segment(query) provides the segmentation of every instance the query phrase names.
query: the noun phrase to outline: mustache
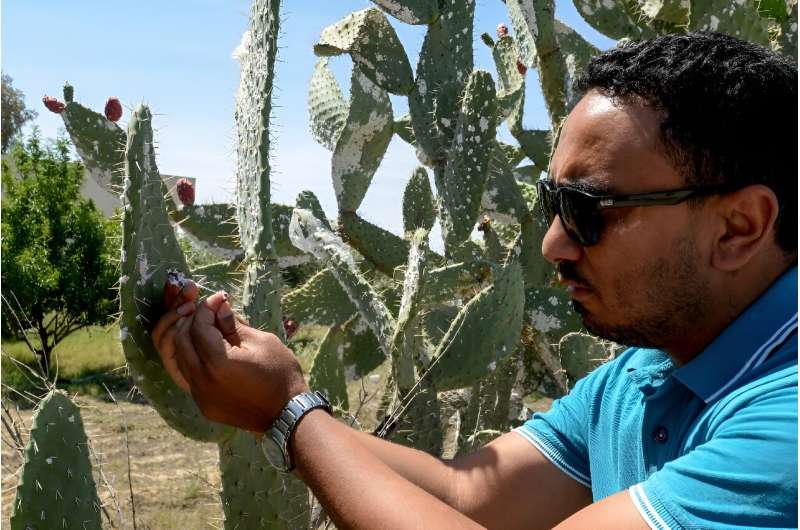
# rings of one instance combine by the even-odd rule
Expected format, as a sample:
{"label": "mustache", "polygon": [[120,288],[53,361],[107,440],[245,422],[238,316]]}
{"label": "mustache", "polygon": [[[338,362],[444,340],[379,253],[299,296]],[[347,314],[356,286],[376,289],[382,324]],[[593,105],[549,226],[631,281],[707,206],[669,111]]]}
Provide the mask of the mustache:
{"label": "mustache", "polygon": [[562,279],[577,283],[580,287],[591,288],[591,284],[578,272],[574,262],[559,262],[556,267],[558,273]]}

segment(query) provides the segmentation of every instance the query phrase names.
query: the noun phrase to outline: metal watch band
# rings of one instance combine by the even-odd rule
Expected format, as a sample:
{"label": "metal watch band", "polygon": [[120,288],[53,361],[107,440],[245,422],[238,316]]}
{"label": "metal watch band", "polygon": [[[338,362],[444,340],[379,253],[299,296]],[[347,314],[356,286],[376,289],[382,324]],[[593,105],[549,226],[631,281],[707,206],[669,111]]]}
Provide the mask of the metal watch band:
{"label": "metal watch band", "polygon": [[309,412],[317,408],[324,408],[328,413],[332,413],[332,408],[328,400],[325,395],[318,391],[313,391],[300,394],[291,399],[283,409],[270,430],[269,435],[283,453],[284,460],[287,472],[293,470],[295,466],[291,458],[288,448],[288,443],[292,433],[300,419]]}

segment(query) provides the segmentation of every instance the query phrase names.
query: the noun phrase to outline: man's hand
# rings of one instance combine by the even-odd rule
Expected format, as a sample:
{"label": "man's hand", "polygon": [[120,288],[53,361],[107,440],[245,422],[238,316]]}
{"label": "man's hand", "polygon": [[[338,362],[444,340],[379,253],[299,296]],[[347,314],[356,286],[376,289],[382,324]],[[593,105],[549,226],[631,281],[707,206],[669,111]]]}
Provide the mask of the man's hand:
{"label": "man's hand", "polygon": [[309,390],[293,353],[275,335],[254,329],[236,317],[225,294],[220,292],[203,301],[194,310],[194,302],[186,309],[188,302],[169,312],[160,320],[153,332],[153,340],[162,357],[165,367],[177,384],[190,391],[204,415],[210,419],[255,432],[263,432],[270,427],[288,401],[296,395]]}

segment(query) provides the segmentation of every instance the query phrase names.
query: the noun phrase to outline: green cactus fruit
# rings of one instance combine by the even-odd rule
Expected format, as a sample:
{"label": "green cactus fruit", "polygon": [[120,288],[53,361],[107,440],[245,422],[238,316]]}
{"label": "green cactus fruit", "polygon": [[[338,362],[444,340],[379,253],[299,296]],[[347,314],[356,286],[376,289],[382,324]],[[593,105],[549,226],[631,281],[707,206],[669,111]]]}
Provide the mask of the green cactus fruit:
{"label": "green cactus fruit", "polygon": [[191,396],[176,386],[164,370],[158,353],[148,333],[163,313],[163,291],[169,269],[187,270],[186,262],[169,222],[165,209],[161,178],[156,167],[153,145],[151,114],[147,107],[139,106],[129,120],[125,161],[126,171],[123,216],[123,244],[121,260],[120,297],[120,337],[130,372],[136,385],[168,424],[186,436],[200,441],[218,441],[230,435],[231,429],[209,421],[203,416]]}
{"label": "green cactus fruit", "polygon": [[329,57],[322,57],[317,62],[309,84],[308,102],[311,132],[314,139],[329,150],[333,151],[340,135],[345,126],[349,109],[336,79],[328,66]]}
{"label": "green cactus fruit", "polygon": [[48,393],[37,406],[32,422],[29,441],[26,447],[10,519],[11,530],[24,530],[34,528],[101,529],[100,504],[92,474],[88,442],[78,407],[61,391],[52,390]]}
{"label": "green cactus fruit", "polygon": [[240,530],[271,528],[283,530],[309,528],[308,490],[300,480],[292,475],[280,473],[268,463],[260,442],[253,434],[245,431],[237,431],[233,437],[219,445],[219,461],[221,480],[220,494],[224,516],[224,528]]}
{"label": "green cactus fruit", "polygon": [[433,196],[430,185],[427,172],[424,167],[417,167],[414,171],[404,191],[403,198],[403,217],[404,231],[408,234],[420,228],[427,230],[431,229],[434,223],[436,215]]}
{"label": "green cactus fruit", "polygon": [[356,212],[385,153],[393,134],[393,119],[391,103],[387,93],[368,78],[360,67],[354,65],[351,78],[351,99],[346,124],[338,138],[332,158],[332,178],[340,212]]}
{"label": "green cactus fruit", "polygon": [[492,154],[491,149],[486,148],[496,135],[497,118],[495,90],[493,81],[488,72],[477,70],[471,74],[465,90],[456,130],[450,150],[443,180],[444,189],[439,191],[443,198],[443,214],[442,231],[447,247],[455,247],[468,239],[474,227],[480,212],[480,203],[488,175],[489,165]]}
{"label": "green cactus fruit", "polygon": [[[124,130],[101,114],[95,112],[74,101],[68,101],[61,115],[68,133],[90,177],[104,189],[115,195],[119,195],[123,180],[124,151],[126,143],[126,135]],[[65,86],[65,92],[70,92]],[[70,87],[72,94],[75,90]]]}
{"label": "green cactus fruit", "polygon": [[437,0],[371,0],[381,9],[404,23],[414,25],[429,24],[435,21],[439,15],[438,4]]}
{"label": "green cactus fruit", "polygon": [[337,23],[327,27],[323,30],[318,43],[314,45],[314,53],[319,56],[332,56],[348,53],[354,62],[372,82],[390,93],[398,95],[407,95],[413,85],[413,76],[407,56],[393,28],[381,11],[373,7],[352,13]]}
{"label": "green cactus fruit", "polygon": [[273,213],[270,198],[270,142],[269,125],[274,79],[274,65],[277,52],[277,38],[279,30],[279,0],[255,0],[252,4],[247,45],[240,57],[240,83],[236,101],[237,144],[236,189],[239,236],[244,252],[244,284],[242,297],[244,317],[255,327],[274,333],[282,338],[284,333],[280,305],[280,275],[272,221]]}
{"label": "green cactus fruit", "polygon": [[290,236],[295,246],[316,257],[322,263],[327,265],[361,315],[367,322],[381,345],[383,351],[388,357],[390,350],[390,342],[395,326],[394,318],[369,283],[360,273],[350,250],[338,236],[329,230],[307,210],[295,209],[293,215],[290,228]]}
{"label": "green cactus fruit", "polygon": [[282,305],[285,315],[296,321],[302,326],[314,325],[331,326],[340,326],[353,317],[357,310],[330,270],[324,268],[313,276],[302,285],[290,291],[283,296]]}
{"label": "green cactus fruit", "polygon": [[349,406],[344,360],[346,337],[344,330],[339,326],[332,326],[328,331],[322,341],[312,363],[309,373],[309,383],[310,387],[325,393],[332,404],[338,408],[347,411]]}
{"label": "green cactus fruit", "polygon": [[521,334],[524,304],[523,292],[519,287],[522,283],[522,271],[517,261],[511,261],[499,271],[493,283],[484,289],[466,304],[452,323],[437,348],[429,369],[431,377],[439,391],[469,386],[496,368],[499,360],[512,353]]}
{"label": "green cactus fruit", "polygon": [[344,239],[380,271],[388,276],[392,276],[395,268],[405,264],[408,257],[409,243],[396,235],[377,226],[372,224],[353,213],[342,213],[339,218],[339,228]]}

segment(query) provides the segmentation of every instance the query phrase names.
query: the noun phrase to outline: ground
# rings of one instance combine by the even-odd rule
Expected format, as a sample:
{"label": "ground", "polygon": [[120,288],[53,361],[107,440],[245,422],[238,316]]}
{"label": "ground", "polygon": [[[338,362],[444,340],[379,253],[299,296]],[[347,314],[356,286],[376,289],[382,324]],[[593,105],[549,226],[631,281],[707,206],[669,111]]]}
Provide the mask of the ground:
{"label": "ground", "polygon": [[[130,385],[124,370],[124,361],[118,341],[118,331],[113,325],[110,329],[94,328],[76,333],[56,350],[60,372],[67,383],[63,385],[79,406],[94,453],[95,480],[104,509],[103,528],[133,528],[130,489],[133,493],[137,529],[197,529],[221,527],[222,510],[218,493],[220,479],[216,444],[191,441],[170,428]],[[4,396],[4,420],[14,420],[20,425],[25,441],[33,412],[24,397],[9,398],[9,384],[25,393],[36,393],[35,387],[17,370],[11,356],[32,364],[33,359],[21,343],[4,342],[2,373]],[[357,408],[361,392],[374,397],[365,403],[358,416],[362,429],[368,431],[374,429],[376,411],[389,368],[388,362],[364,379],[364,387],[356,380],[347,386],[352,411]],[[2,517],[0,527],[8,525],[17,480],[16,473],[22,462],[21,454],[11,446],[8,431],[4,428],[2,450]],[[293,346],[307,374],[311,357],[325,330],[304,329],[293,339]],[[527,406],[540,410],[549,407],[548,399]],[[128,476],[128,453],[130,457],[130,483]],[[107,387],[113,393],[114,401],[106,391]]]}

